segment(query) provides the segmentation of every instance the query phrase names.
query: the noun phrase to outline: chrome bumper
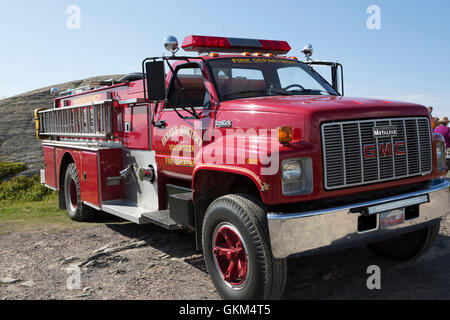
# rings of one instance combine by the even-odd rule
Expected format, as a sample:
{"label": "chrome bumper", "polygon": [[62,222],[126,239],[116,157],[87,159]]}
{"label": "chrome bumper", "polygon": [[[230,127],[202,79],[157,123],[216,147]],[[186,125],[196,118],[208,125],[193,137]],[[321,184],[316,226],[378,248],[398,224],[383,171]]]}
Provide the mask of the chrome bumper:
{"label": "chrome bumper", "polygon": [[[434,179],[426,189],[391,197],[339,207],[307,212],[295,213],[268,213],[268,220],[272,251],[274,258],[284,258],[294,254],[313,252],[322,249],[330,250],[341,248],[356,246],[361,243],[366,243],[388,238],[424,227],[431,221],[445,217],[450,212],[449,199],[449,192],[450,182],[445,179]],[[376,228],[372,231],[358,232],[358,221],[359,213],[350,213],[351,209],[366,207],[409,198],[429,194],[429,202],[419,205],[419,217],[406,221],[401,224],[385,229]]]}

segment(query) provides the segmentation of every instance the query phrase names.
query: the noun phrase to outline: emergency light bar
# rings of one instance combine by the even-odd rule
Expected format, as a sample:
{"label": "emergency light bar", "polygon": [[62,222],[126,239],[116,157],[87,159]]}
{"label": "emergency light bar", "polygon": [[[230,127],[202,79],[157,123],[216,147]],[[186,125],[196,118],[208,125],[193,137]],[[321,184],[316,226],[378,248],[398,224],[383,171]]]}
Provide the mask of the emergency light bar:
{"label": "emergency light bar", "polygon": [[287,54],[291,49],[290,45],[285,41],[262,40],[252,39],[216,37],[192,35],[186,37],[183,42],[182,47],[185,51],[202,52],[223,52],[236,53],[245,51],[250,52],[272,53],[277,54]]}

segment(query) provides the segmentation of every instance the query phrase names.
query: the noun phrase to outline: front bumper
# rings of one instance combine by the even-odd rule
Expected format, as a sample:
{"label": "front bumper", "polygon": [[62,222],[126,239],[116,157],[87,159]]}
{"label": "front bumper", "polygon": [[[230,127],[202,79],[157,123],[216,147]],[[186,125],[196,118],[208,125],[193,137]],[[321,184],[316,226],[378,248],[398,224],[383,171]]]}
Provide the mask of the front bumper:
{"label": "front bumper", "polygon": [[[445,179],[434,179],[428,187],[422,190],[386,198],[334,208],[298,213],[268,213],[268,220],[272,251],[274,258],[285,258],[294,254],[304,254],[316,252],[322,250],[334,250],[358,245],[362,243],[368,243],[390,238],[422,228],[439,219],[443,218],[450,212],[449,199],[449,192],[450,182]],[[350,213],[352,209],[372,206],[410,198],[429,194],[429,203],[419,204],[419,216],[403,223],[386,229],[377,228],[372,231],[358,232],[358,218],[361,213]]]}

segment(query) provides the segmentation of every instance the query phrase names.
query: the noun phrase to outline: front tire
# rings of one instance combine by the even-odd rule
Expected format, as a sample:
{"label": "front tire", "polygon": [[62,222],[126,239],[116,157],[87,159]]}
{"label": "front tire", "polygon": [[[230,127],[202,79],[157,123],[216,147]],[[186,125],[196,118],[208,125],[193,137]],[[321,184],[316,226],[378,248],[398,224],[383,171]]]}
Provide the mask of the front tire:
{"label": "front tire", "polygon": [[73,220],[79,222],[83,222],[92,221],[94,217],[94,211],[90,208],[84,205],[81,200],[80,184],[76,166],[74,163],[68,165],[65,176],[64,185],[64,194],[65,202],[69,217]]}
{"label": "front tire", "polygon": [[434,224],[428,227],[396,238],[384,240],[379,242],[368,245],[368,248],[376,254],[384,258],[400,262],[404,262],[414,260],[425,254],[434,244],[438,236],[440,227],[440,220]]}
{"label": "front tire", "polygon": [[227,195],[215,200],[208,208],[204,218],[202,234],[203,249],[206,265],[211,278],[220,295],[225,299],[240,300],[280,299],[284,290],[287,274],[287,266],[286,259],[275,259],[271,253],[267,220],[267,212],[259,201],[247,195]]}

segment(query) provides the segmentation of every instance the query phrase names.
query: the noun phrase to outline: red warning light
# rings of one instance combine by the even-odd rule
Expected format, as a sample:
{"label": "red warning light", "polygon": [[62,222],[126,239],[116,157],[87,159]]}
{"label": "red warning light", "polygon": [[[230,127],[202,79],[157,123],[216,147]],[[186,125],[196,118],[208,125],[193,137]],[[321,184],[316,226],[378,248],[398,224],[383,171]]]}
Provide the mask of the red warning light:
{"label": "red warning light", "polygon": [[290,45],[285,41],[264,40],[237,38],[214,37],[208,36],[204,36],[192,35],[185,38],[181,47],[186,51],[201,52],[223,52],[240,53],[244,51],[249,52],[258,52],[278,54],[287,54],[291,49]]}

